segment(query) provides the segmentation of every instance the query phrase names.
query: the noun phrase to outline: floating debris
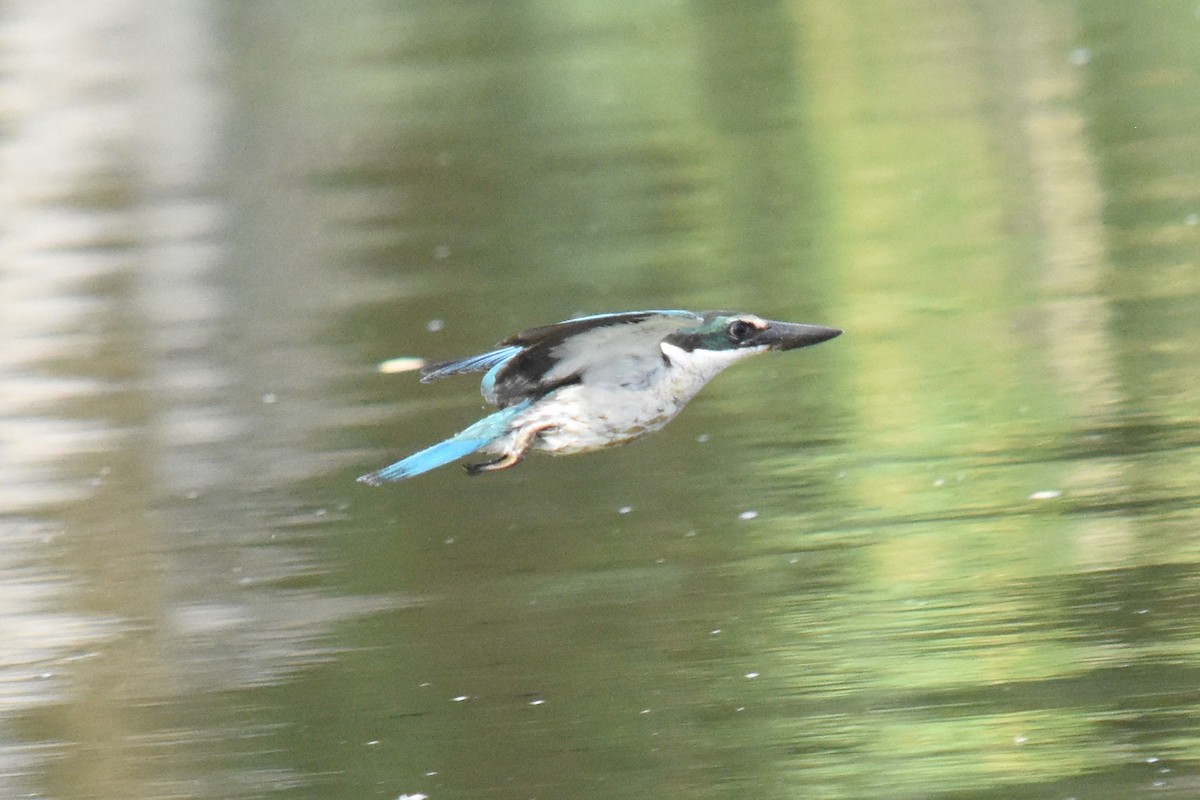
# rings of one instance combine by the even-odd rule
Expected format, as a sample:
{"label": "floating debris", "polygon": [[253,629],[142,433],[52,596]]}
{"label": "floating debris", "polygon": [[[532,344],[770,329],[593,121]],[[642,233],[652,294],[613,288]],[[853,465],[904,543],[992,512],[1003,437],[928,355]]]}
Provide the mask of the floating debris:
{"label": "floating debris", "polygon": [[398,358],[389,359],[380,363],[377,368],[377,372],[388,374],[407,372],[418,370],[424,367],[426,363],[425,359],[417,357],[396,357]]}

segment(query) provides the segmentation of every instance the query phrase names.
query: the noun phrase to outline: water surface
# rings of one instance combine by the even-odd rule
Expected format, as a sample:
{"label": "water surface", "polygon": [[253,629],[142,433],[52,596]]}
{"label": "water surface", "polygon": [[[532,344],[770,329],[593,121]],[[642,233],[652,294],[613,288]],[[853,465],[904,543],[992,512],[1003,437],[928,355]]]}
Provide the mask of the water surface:
{"label": "water surface", "polygon": [[[414,3],[23,2],[2,11],[0,321],[0,795],[57,798],[613,798],[1125,798],[1200,792],[1200,267],[1200,23],[1193,5],[842,3]],[[453,467],[379,490],[352,479],[474,421],[483,405],[469,377],[431,385],[374,370],[383,358],[466,356],[517,330],[577,314],[649,307],[730,308],[845,328],[847,335],[817,348],[751,360],[720,377],[666,430],[631,446],[470,479]]]}

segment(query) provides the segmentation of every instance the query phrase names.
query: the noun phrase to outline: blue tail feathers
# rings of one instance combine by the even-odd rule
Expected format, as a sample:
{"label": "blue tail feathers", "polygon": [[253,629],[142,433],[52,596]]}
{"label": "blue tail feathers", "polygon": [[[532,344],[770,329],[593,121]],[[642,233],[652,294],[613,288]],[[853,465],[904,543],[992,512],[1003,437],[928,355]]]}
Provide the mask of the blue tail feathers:
{"label": "blue tail feathers", "polygon": [[359,482],[373,486],[399,481],[416,476],[478,451],[506,432],[509,421],[529,405],[529,400],[496,412],[478,421],[449,439],[433,445],[381,469],[358,477]]}
{"label": "blue tail feathers", "polygon": [[491,439],[465,438],[460,435],[429,447],[377,471],[360,476],[357,480],[362,483],[374,486],[410,478],[441,466],[474,452],[488,443]]}

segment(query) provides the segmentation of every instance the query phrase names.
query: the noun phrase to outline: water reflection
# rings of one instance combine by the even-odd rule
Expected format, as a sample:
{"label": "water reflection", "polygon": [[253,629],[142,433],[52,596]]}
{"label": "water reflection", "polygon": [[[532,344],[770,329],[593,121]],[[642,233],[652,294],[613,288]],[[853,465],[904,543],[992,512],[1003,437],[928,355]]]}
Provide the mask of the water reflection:
{"label": "water reflection", "polygon": [[[84,8],[18,3],[4,12],[14,70],[10,90],[30,102],[10,106],[4,148],[7,243],[2,297],[4,458],[0,463],[7,562],[3,567],[6,708],[5,795],[180,796],[203,784],[216,796],[239,796],[305,783],[293,769],[223,768],[203,755],[225,736],[256,738],[266,720],[244,728],[226,713],[205,721],[203,697],[285,682],[300,669],[328,661],[338,648],[323,640],[337,624],[409,601],[323,593],[315,583],[328,569],[307,550],[294,496],[270,500],[284,485],[321,474],[324,464],[299,456],[293,421],[329,416],[319,390],[335,371],[320,369],[319,350],[307,343],[298,355],[309,370],[287,369],[288,334],[309,341],[315,334],[244,323],[244,282],[229,279],[227,209],[210,180],[224,136],[212,58],[220,53],[211,6],[99,3]],[[331,530],[346,515],[322,512],[320,531]],[[317,307],[289,318],[319,326]],[[153,45],[148,53],[128,45],[140,35]],[[228,340],[236,329],[242,350]]]}
{"label": "water reflection", "polygon": [[[0,640],[0,792],[6,796],[701,797],[1126,797],[1195,787],[1197,592],[1197,213],[1196,56],[1192,10],[1023,3],[1014,9],[649,3],[496,11],[489,5],[37,3],[6,5],[0,282]],[[576,313],[660,307],[734,307],[846,327],[838,349],[785,364],[750,364],[720,379],[655,439],[574,460],[531,459],[514,473],[471,480],[451,470],[388,492],[354,485],[353,475],[479,416],[473,382],[432,386],[372,370],[381,358],[475,353],[497,334]]]}

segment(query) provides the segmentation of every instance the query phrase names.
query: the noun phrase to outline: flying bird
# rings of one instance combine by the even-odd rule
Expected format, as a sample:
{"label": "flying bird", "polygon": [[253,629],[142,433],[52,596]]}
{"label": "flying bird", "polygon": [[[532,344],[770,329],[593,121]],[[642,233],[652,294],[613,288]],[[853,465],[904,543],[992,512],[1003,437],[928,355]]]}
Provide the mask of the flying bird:
{"label": "flying bird", "polygon": [[422,383],[460,374],[484,372],[481,387],[483,398],[500,409],[451,437],[381,469],[358,477],[358,481],[372,486],[410,478],[477,452],[496,457],[488,461],[463,465],[469,474],[506,469],[518,464],[532,449],[558,455],[580,453],[625,443],[662,428],[718,373],[744,358],[773,350],[787,350],[818,344],[842,334],[838,328],[766,320],[752,314],[723,311],[648,310],[586,316],[524,331],[500,342],[495,349],[476,356],[433,364],[422,369]]}

